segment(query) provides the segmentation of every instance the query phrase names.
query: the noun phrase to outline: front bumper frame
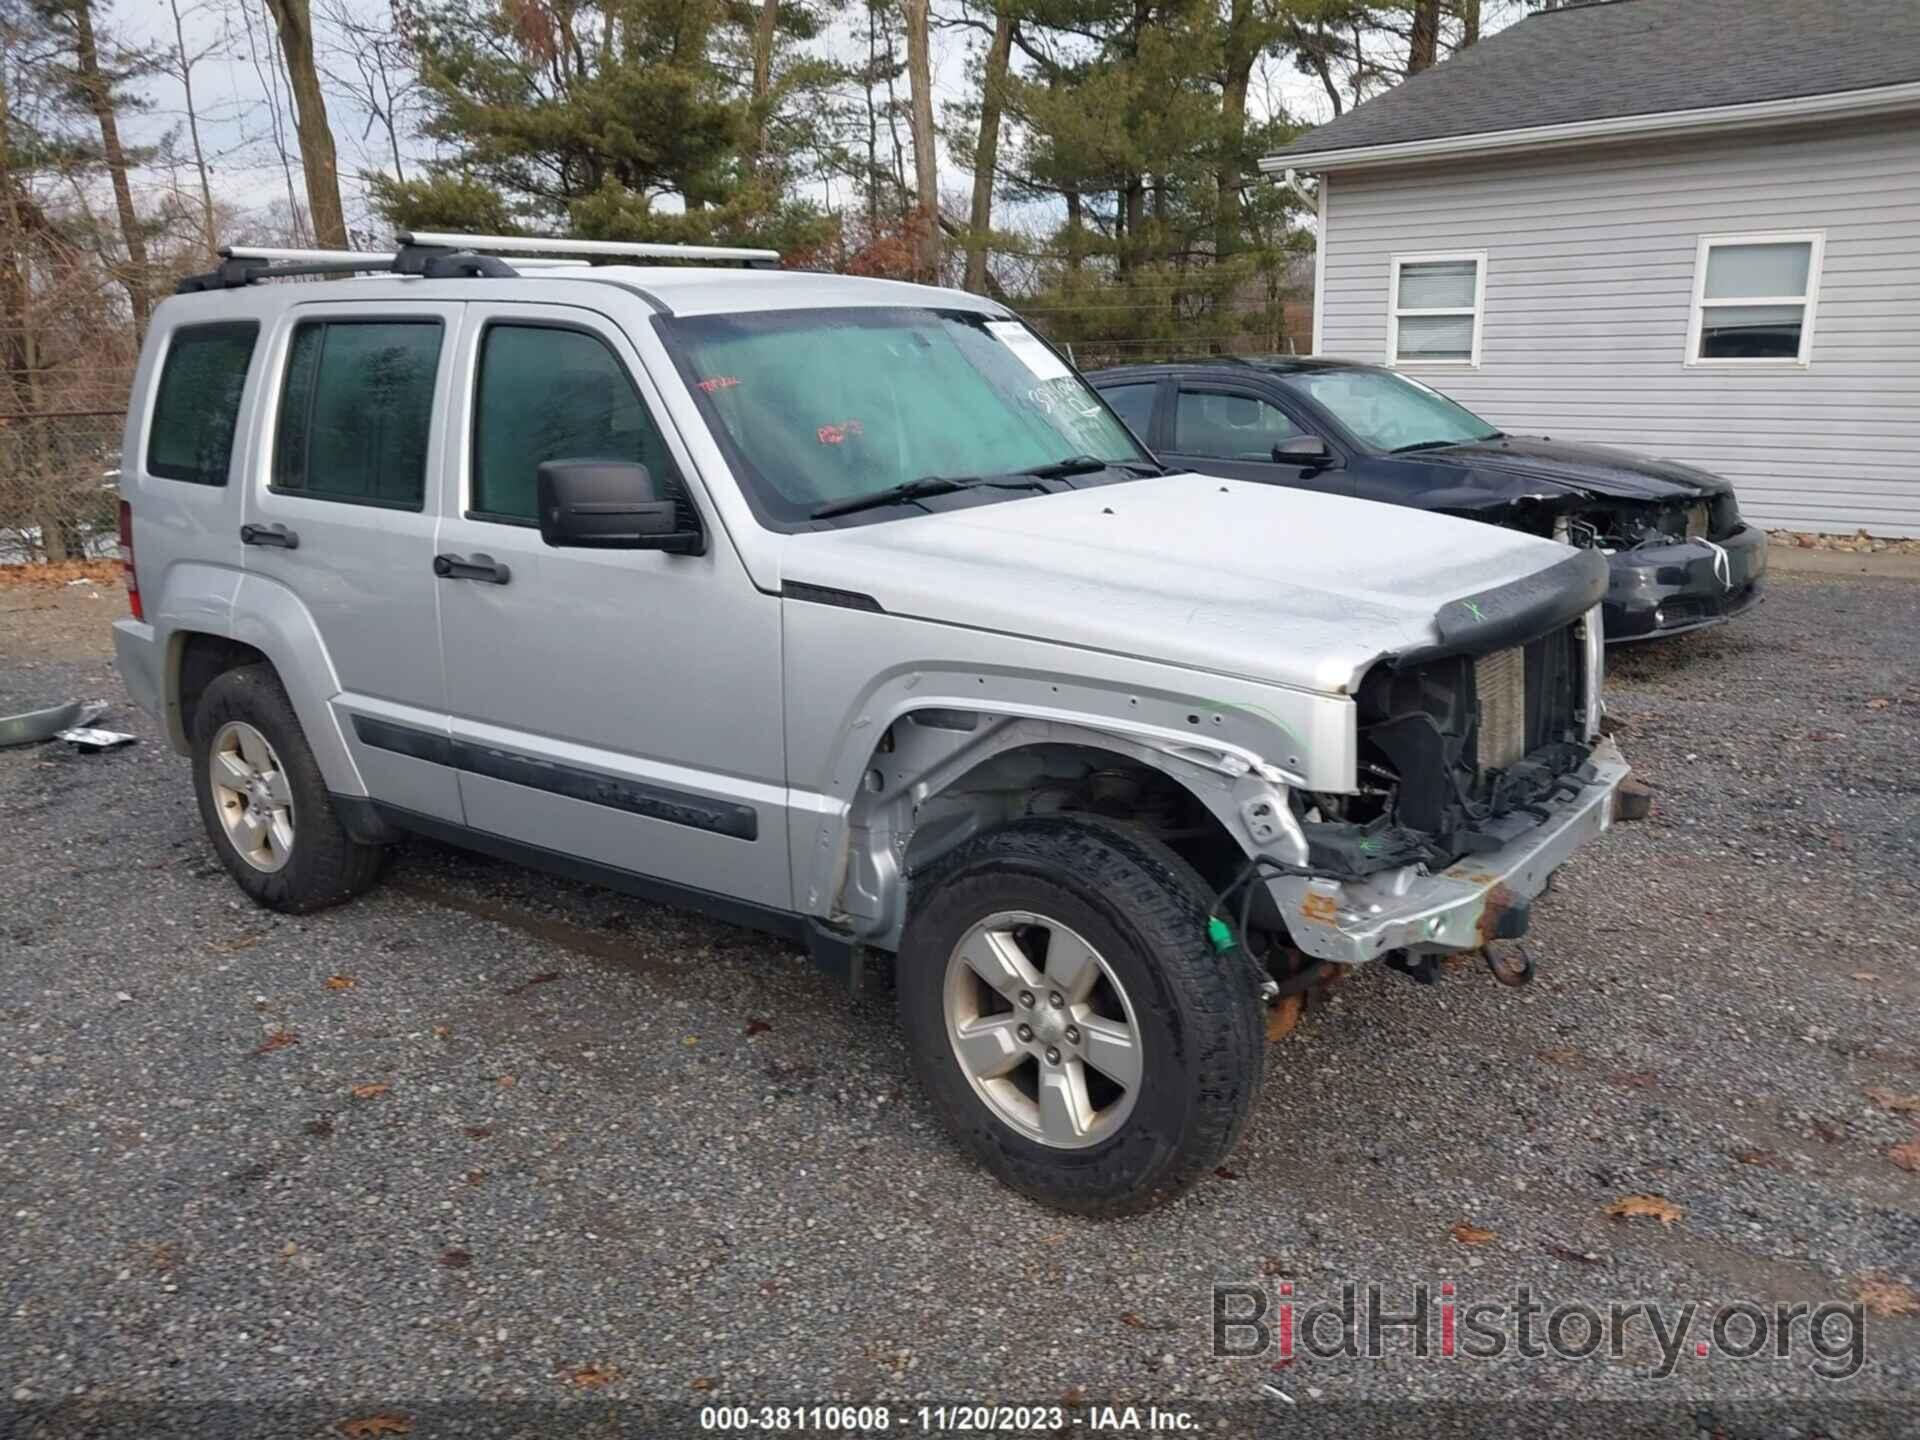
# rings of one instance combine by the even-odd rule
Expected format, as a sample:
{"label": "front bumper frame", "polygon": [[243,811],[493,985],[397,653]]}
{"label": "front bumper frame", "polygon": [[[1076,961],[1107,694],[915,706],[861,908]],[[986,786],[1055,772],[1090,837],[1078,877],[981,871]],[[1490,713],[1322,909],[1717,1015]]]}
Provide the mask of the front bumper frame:
{"label": "front bumper frame", "polygon": [[1309,956],[1342,964],[1359,964],[1399,949],[1421,953],[1473,950],[1512,932],[1510,918],[1545,889],[1552,874],[1582,844],[1611,828],[1616,790],[1631,772],[1612,739],[1601,739],[1588,759],[1594,776],[1577,793],[1548,804],[1549,818],[1496,852],[1462,857],[1446,870],[1429,875],[1414,865],[1356,882],[1289,876],[1267,882],[1294,944]]}
{"label": "front bumper frame", "polygon": [[1744,524],[1725,539],[1710,544],[1697,540],[1618,551],[1609,557],[1609,581],[1604,604],[1605,637],[1608,644],[1663,637],[1722,624],[1758,604],[1764,596],[1768,537],[1760,528]]}

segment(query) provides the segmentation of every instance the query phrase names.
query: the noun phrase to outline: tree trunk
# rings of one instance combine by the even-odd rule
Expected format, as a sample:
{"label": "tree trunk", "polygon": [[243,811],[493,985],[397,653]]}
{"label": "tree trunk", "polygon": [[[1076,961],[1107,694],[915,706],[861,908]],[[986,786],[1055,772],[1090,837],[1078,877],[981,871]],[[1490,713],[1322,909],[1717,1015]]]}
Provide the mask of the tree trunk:
{"label": "tree trunk", "polygon": [[1411,76],[1432,67],[1437,60],[1440,0],[1413,0],[1407,74]]}
{"label": "tree trunk", "polygon": [[1480,35],[1482,0],[1458,0],[1458,11],[1462,24],[1462,37],[1458,48],[1463,50],[1478,42]]}
{"label": "tree trunk", "polygon": [[1067,247],[1067,268],[1072,272],[1078,272],[1081,267],[1083,226],[1083,205],[1081,193],[1076,190],[1069,190],[1064,195],[1067,213],[1066,241]]}
{"label": "tree trunk", "polygon": [[1009,69],[1014,25],[1010,0],[999,0],[982,83],[980,120],[969,222],[964,288],[975,293],[985,293],[993,195],[997,168],[997,155],[1005,85]]}
{"label": "tree trunk", "polygon": [[179,0],[170,0],[176,33],[177,52],[185,100],[190,135],[199,181],[203,214],[203,237],[210,261],[217,261],[218,244],[209,175],[199,131],[191,78],[192,62],[185,47],[184,32]]}
{"label": "tree trunk", "polygon": [[76,0],[72,7],[75,29],[77,70],[89,104],[101,132],[103,152],[110,176],[128,263],[121,279],[128,292],[137,338],[144,337],[151,306],[146,245],[130,189],[127,160],[118,129],[111,83],[101,72],[92,16],[92,0]]}
{"label": "tree trunk", "polygon": [[756,174],[760,165],[766,142],[778,8],[778,0],[762,0],[754,30],[752,56],[752,132],[743,168],[749,176]]}
{"label": "tree trunk", "polygon": [[915,266],[918,278],[927,283],[937,283],[940,273],[941,237],[938,222],[938,139],[935,132],[930,59],[929,0],[900,0],[907,25],[910,116],[916,175]]}
{"label": "tree trunk", "polygon": [[1215,227],[1215,255],[1223,260],[1240,249],[1241,147],[1244,142],[1247,94],[1255,57],[1252,32],[1252,0],[1232,0],[1225,40],[1222,103],[1222,152],[1218,170]]}
{"label": "tree trunk", "polygon": [[297,134],[308,195],[308,204],[315,243],[324,248],[346,248],[347,238],[339,187],[335,147],[316,68],[309,0],[265,0],[279,31],[290,86],[295,104]]}

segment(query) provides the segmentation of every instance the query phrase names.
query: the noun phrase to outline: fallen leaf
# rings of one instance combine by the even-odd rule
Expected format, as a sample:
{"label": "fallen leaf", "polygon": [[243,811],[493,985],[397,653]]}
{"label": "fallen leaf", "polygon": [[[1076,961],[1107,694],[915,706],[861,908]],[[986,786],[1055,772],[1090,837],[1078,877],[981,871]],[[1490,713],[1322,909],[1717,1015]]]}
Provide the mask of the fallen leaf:
{"label": "fallen leaf", "polygon": [[1218,1166],[1213,1173],[1222,1180],[1232,1181],[1240,1178],[1237,1172],[1225,1166]]}
{"label": "fallen leaf", "polygon": [[442,1254],[439,1258],[439,1263],[443,1266],[450,1268],[459,1269],[467,1268],[472,1262],[472,1257],[470,1253],[460,1249],[450,1249]]}
{"label": "fallen leaf", "polygon": [[211,942],[208,948],[217,953],[226,954],[236,953],[256,945],[264,938],[264,934],[254,933],[240,936],[229,942]]}
{"label": "fallen leaf", "polygon": [[745,1036],[750,1037],[769,1032],[772,1027],[767,1021],[756,1018],[750,1018],[745,1028]]}
{"label": "fallen leaf", "polygon": [[1582,1252],[1560,1243],[1551,1241],[1541,1241],[1541,1248],[1549,1255],[1567,1262],[1588,1265],[1599,1265],[1604,1263],[1599,1255],[1589,1252]]}
{"label": "fallen leaf", "polygon": [[1837,1126],[1828,1121],[1821,1119],[1817,1119],[1811,1122],[1811,1127],[1816,1135],[1824,1142],[1828,1144],[1838,1144],[1844,1139],[1844,1132]]}
{"label": "fallen leaf", "polygon": [[516,1084],[516,1080],[514,1076],[510,1075],[503,1075],[497,1078],[497,1085],[501,1088],[511,1088]]}
{"label": "fallen leaf", "polygon": [[521,994],[536,986],[552,982],[562,978],[562,972],[554,971],[538,974],[503,992],[510,997]]}
{"label": "fallen leaf", "polygon": [[1685,1215],[1685,1210],[1659,1195],[1631,1195],[1620,1198],[1608,1207],[1605,1213],[1614,1218],[1622,1219],[1644,1217],[1657,1219],[1665,1226],[1670,1226]]}
{"label": "fallen leaf", "polygon": [[1650,1088],[1656,1085],[1658,1076],[1653,1072],[1616,1072],[1608,1077],[1611,1083],[1628,1088]]}
{"label": "fallen leaf", "polygon": [[449,1026],[441,1025],[433,1027],[432,1033],[436,1039],[447,1039],[450,1035],[451,1031]]}
{"label": "fallen leaf", "polygon": [[1079,1407],[1085,1404],[1087,1393],[1086,1388],[1082,1385],[1076,1384],[1067,1388],[1062,1395],[1062,1403],[1069,1407]]}
{"label": "fallen leaf", "polygon": [[324,983],[326,988],[331,991],[344,991],[353,988],[356,982],[353,977],[342,975],[335,975],[329,977]]}
{"label": "fallen leaf", "polygon": [[1786,1170],[1774,1152],[1758,1149],[1749,1149],[1731,1152],[1733,1157],[1739,1162],[1743,1164]]}
{"label": "fallen leaf", "polygon": [[489,1138],[494,1132],[488,1127],[484,1126],[472,1126],[466,1128],[464,1132],[467,1137],[476,1140]]}
{"label": "fallen leaf", "polygon": [[377,1414],[368,1417],[339,1421],[334,1428],[349,1440],[370,1440],[374,1437],[408,1435],[413,1427],[409,1418],[395,1414]]}
{"label": "fallen leaf", "polygon": [[1889,1318],[1920,1313],[1920,1296],[1910,1287],[1875,1276],[1864,1276],[1855,1281],[1853,1293],[1867,1312],[1881,1318]]}
{"label": "fallen leaf", "polygon": [[600,1388],[612,1383],[617,1378],[617,1372],[595,1366],[589,1366],[573,1372],[570,1378],[572,1383],[581,1388]]}
{"label": "fallen leaf", "polygon": [[1920,1095],[1901,1095],[1882,1087],[1865,1087],[1864,1094],[1877,1105],[1883,1109],[1896,1114],[1908,1114],[1920,1112]]}
{"label": "fallen leaf", "polygon": [[1888,1158],[1901,1169],[1911,1172],[1920,1172],[1920,1138],[1890,1147],[1886,1153]]}
{"label": "fallen leaf", "polygon": [[1296,1029],[1305,1010],[1307,996],[1303,993],[1282,997],[1269,1011],[1266,1022],[1266,1037],[1269,1044],[1283,1040]]}
{"label": "fallen leaf", "polygon": [[717,1382],[715,1378],[710,1376],[701,1376],[695,1378],[691,1383],[691,1388],[700,1391],[710,1391],[716,1388]]}
{"label": "fallen leaf", "polygon": [[1496,1232],[1473,1225],[1463,1220],[1455,1223],[1450,1230],[1451,1237],[1458,1242],[1467,1245],[1481,1245],[1496,1239]]}
{"label": "fallen leaf", "polygon": [[683,1038],[683,1045],[688,1046],[696,1046],[699,1042],[698,1037],[693,1035],[688,1035]]}
{"label": "fallen leaf", "polygon": [[155,1268],[163,1272],[170,1272],[176,1267],[178,1258],[178,1246],[173,1242],[164,1242],[154,1247],[151,1257],[151,1261]]}
{"label": "fallen leaf", "polygon": [[251,1052],[254,1056],[260,1056],[299,1043],[299,1037],[297,1032],[285,1029],[277,1029],[269,1034],[262,1043]]}
{"label": "fallen leaf", "polygon": [[1889,707],[1891,702],[1887,697],[1876,697],[1871,699],[1867,703],[1867,708],[1874,710],[1883,710]]}
{"label": "fallen leaf", "polygon": [[465,1173],[465,1183],[471,1186],[476,1186],[484,1182],[488,1172],[481,1170],[475,1170]]}
{"label": "fallen leaf", "polygon": [[371,1082],[352,1087],[351,1095],[358,1100],[371,1100],[389,1092],[391,1088],[390,1084],[379,1082]]}
{"label": "fallen leaf", "polygon": [[1851,978],[1858,982],[1865,983],[1877,983],[1881,978],[1879,974],[1874,972],[1861,971],[1852,973]]}
{"label": "fallen leaf", "polygon": [[1171,1329],[1171,1324],[1149,1322],[1134,1312],[1122,1312],[1119,1317],[1120,1323],[1130,1328],[1148,1331],[1161,1331]]}
{"label": "fallen leaf", "polygon": [[1536,1058],[1548,1063],[1569,1068],[1578,1068],[1584,1063],[1584,1056],[1577,1050],[1569,1047],[1536,1051]]}

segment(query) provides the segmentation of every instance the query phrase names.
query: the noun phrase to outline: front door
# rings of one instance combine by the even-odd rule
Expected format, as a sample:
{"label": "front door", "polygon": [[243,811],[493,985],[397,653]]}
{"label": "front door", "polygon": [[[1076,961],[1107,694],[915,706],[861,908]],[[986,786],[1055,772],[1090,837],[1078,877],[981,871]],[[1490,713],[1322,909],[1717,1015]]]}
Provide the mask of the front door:
{"label": "front door", "polygon": [[1167,463],[1207,474],[1269,482],[1334,493],[1350,493],[1342,469],[1276,459],[1274,450],[1283,441],[1310,433],[1289,411],[1250,388],[1210,382],[1181,382],[1176,395],[1165,444],[1158,453]]}
{"label": "front door", "polygon": [[330,704],[361,776],[374,799],[437,819],[460,820],[457,776],[445,761],[446,711],[432,565],[434,530],[445,455],[444,432],[434,419],[448,408],[462,305],[400,301],[304,303],[285,312],[268,344],[261,469],[248,484],[241,536],[246,571],[277,583],[248,600],[249,610],[284,604],[282,631],[310,622],[318,631],[336,683]]}
{"label": "front door", "polygon": [[[439,533],[441,644],[448,681],[454,759],[468,826],[566,857],[781,909],[792,901],[785,820],[779,598],[756,590],[695,482],[684,446],[654,418],[665,413],[649,377],[621,329],[595,313],[562,305],[473,304],[460,362],[461,400],[453,420],[465,455]],[[603,459],[643,463],[705,531],[705,554],[548,547],[536,526],[535,481],[538,464],[551,459]]]}

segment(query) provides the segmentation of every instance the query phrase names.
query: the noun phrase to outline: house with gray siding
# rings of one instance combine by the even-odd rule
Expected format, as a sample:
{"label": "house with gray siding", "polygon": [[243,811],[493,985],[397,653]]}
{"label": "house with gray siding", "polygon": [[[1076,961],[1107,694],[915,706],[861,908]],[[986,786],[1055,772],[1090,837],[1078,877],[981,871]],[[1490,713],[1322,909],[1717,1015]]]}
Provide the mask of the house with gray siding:
{"label": "house with gray siding", "polygon": [[1920,0],[1599,0],[1536,13],[1309,133],[1261,163],[1268,175],[1318,196],[1314,353],[1387,364],[1440,389],[1507,431],[1613,444],[1706,467],[1735,481],[1745,515],[1772,528],[1920,536]]}

